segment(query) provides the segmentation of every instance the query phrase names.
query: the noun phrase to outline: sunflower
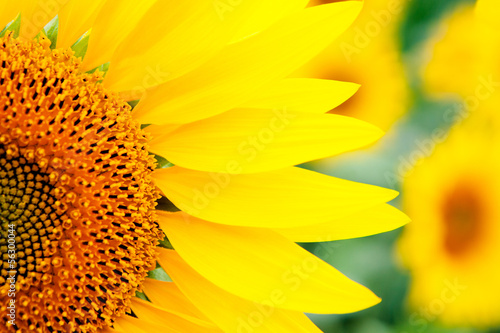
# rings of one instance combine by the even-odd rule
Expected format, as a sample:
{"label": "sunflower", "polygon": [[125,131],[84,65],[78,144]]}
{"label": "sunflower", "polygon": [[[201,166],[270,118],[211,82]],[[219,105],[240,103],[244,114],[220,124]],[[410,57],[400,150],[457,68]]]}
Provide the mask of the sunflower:
{"label": "sunflower", "polygon": [[[346,81],[359,84],[359,89],[355,95],[332,111],[332,113],[350,116],[366,121],[387,130],[402,116],[407,109],[408,91],[403,66],[399,55],[397,41],[397,29],[403,8],[403,4],[390,0],[373,0],[367,2],[351,28],[315,58],[293,74],[295,76],[311,76],[317,78]],[[323,0],[315,0],[313,4],[323,4],[333,1]],[[384,84],[380,84],[380,77],[384,77]]]}
{"label": "sunflower", "polygon": [[379,303],[378,297],[294,243],[364,236],[393,229],[407,222],[404,215],[385,203],[397,195],[393,191],[322,175],[292,166],[366,145],[381,137],[380,129],[349,117],[323,114],[354,94],[353,84],[310,79],[286,79],[287,75],[317,54],[350,25],[360,10],[361,2],[345,2],[304,9],[308,1],[201,1],[43,1],[28,0],[2,3],[0,98],[2,107],[0,122],[0,202],[1,236],[0,317],[8,332],[319,332],[303,313],[347,313]]}
{"label": "sunflower", "polygon": [[418,324],[438,320],[447,325],[462,327],[467,326],[486,327],[500,325],[500,288],[498,284],[500,273],[496,265],[500,257],[500,246],[498,242],[500,235],[498,198],[500,194],[500,181],[498,174],[500,163],[500,151],[499,122],[497,112],[500,101],[497,97],[484,103],[470,118],[454,127],[446,141],[437,147],[432,156],[421,163],[405,180],[403,202],[404,208],[414,222],[406,227],[400,240],[400,252],[404,262],[412,274],[409,300],[415,310],[413,320]]}
{"label": "sunflower", "polygon": [[482,14],[486,12],[498,15],[499,11],[496,5],[488,5],[488,1],[480,1],[477,6],[469,4],[459,6],[449,14],[438,27],[434,36],[426,43],[427,52],[430,56],[430,61],[425,63],[422,71],[426,90],[432,94],[457,94],[465,98],[481,98],[485,91],[495,90],[498,85],[498,73],[500,73],[500,65],[497,60],[500,55],[500,39],[498,33],[488,19]]}

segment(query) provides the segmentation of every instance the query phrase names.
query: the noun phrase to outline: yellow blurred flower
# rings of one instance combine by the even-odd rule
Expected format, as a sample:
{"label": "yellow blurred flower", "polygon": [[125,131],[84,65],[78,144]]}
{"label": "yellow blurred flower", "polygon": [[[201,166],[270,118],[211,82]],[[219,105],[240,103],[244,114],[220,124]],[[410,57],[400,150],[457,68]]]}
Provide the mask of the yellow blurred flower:
{"label": "yellow blurred flower", "polygon": [[414,221],[404,231],[399,244],[401,257],[412,274],[409,299],[414,311],[411,317],[415,325],[423,325],[430,321],[437,320],[449,326],[493,327],[500,324],[500,288],[498,284],[500,272],[496,266],[500,259],[500,231],[498,201],[500,194],[500,179],[497,174],[500,169],[500,118],[498,114],[500,103],[499,85],[500,61],[500,39],[492,18],[500,13],[500,9],[495,1],[479,1],[477,6],[469,5],[459,6],[444,19],[435,35],[426,45],[431,59],[424,69],[424,82],[428,92],[436,94],[455,94],[462,97],[464,102],[460,108],[449,109],[444,115],[446,121],[457,121],[446,140],[438,145],[430,157],[422,161],[405,179],[403,203],[405,210]]}
{"label": "yellow blurred flower", "polygon": [[423,72],[425,86],[429,93],[459,94],[463,97],[480,96],[482,87],[487,86],[497,89],[500,81],[500,36],[488,21],[478,14],[486,11],[500,14],[497,3],[489,10],[484,9],[482,5],[478,12],[473,5],[459,6],[446,17],[436,30],[435,34],[426,45],[430,59],[429,63],[425,65]]}
{"label": "yellow blurred flower", "polygon": [[[345,313],[375,305],[380,298],[306,251],[294,242],[324,241],[363,236],[396,228],[408,220],[403,214],[385,203],[398,195],[394,191],[346,181],[292,166],[368,145],[383,135],[378,128],[352,118],[324,113],[349,98],[355,91],[353,84],[310,79],[285,79],[289,74],[315,56],[352,23],[361,8],[360,2],[345,2],[305,9],[307,0],[204,1],[71,0],[51,3],[35,0],[1,3],[0,25],[7,25],[0,40],[0,100],[2,107],[0,119],[0,252],[0,323],[6,332],[245,332],[319,332],[303,313]],[[163,282],[146,276],[159,263],[174,282]],[[170,213],[157,208],[157,202],[174,204],[180,211]],[[148,301],[135,297],[139,290]]]}
{"label": "yellow blurred flower", "polygon": [[[408,105],[408,90],[403,67],[398,50],[397,39],[397,29],[404,6],[404,1],[396,0],[366,0],[362,10],[352,27],[312,61],[293,74],[298,77],[309,76],[325,79],[338,80],[356,83],[360,85],[358,92],[347,101],[331,112],[346,115],[367,121],[387,130],[406,112]],[[314,4],[332,2],[316,0]]]}
{"label": "yellow blurred flower", "polygon": [[405,178],[403,203],[404,209],[413,221],[405,228],[399,244],[400,253],[405,264],[411,272],[411,282],[409,299],[414,311],[412,318],[417,326],[437,319],[446,325],[483,327],[499,325],[500,321],[500,287],[498,283],[500,272],[496,264],[500,259],[500,223],[500,210],[498,204],[500,196],[500,178],[497,173],[500,168],[500,123],[496,112],[500,104],[497,97],[486,101],[466,120],[453,128],[445,142],[437,146],[431,157],[424,160]]}

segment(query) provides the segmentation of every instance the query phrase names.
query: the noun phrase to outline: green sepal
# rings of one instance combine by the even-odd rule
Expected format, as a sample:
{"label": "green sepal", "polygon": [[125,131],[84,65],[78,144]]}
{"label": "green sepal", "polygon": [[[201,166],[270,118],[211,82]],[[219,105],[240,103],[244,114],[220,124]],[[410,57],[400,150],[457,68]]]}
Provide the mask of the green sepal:
{"label": "green sepal", "polygon": [[83,59],[86,53],[90,36],[90,31],[88,31],[82,35],[71,47],[71,49],[75,52],[74,57],[79,58]]}
{"label": "green sepal", "polygon": [[[141,99],[136,99],[138,100],[127,101],[127,102],[132,108],[132,109],[136,107],[140,100]],[[142,124],[141,126],[141,130],[142,129],[150,125],[151,124]]]}
{"label": "green sepal", "polygon": [[167,237],[166,235],[164,239],[159,241],[159,245],[160,247],[173,250],[174,249],[172,245]]}
{"label": "green sepal", "polygon": [[135,296],[143,300],[151,302],[143,292],[136,291],[136,292]]}
{"label": "green sepal", "polygon": [[164,157],[154,154],[154,158],[156,159],[157,163],[157,169],[161,169],[168,168],[174,166],[174,164],[170,162],[166,159]]}
{"label": "green sepal", "polygon": [[162,196],[161,198],[157,200],[157,203],[156,210],[158,210],[170,212],[177,212],[181,210],[173,204],[168,198]]}
{"label": "green sepal", "polygon": [[4,37],[7,32],[8,31],[9,31],[13,32],[13,36],[14,38],[18,38],[19,37],[21,21],[21,14],[18,14],[16,18],[12,21],[8,23],[5,27],[0,33],[0,37]]}
{"label": "green sepal", "polygon": [[58,16],[56,16],[46,25],[45,26],[42,31],[49,40],[51,42],[50,47],[51,49],[55,49],[57,44],[58,31],[59,25],[59,21]]}
{"label": "green sepal", "polygon": [[91,74],[98,70],[103,73],[103,77],[104,77],[108,70],[110,65],[110,61],[88,71],[86,72],[89,74]]}
{"label": "green sepal", "polygon": [[168,282],[172,282],[171,278],[168,275],[163,269],[162,267],[157,264],[157,268],[153,269],[154,270],[149,271],[147,277],[150,278],[161,281]]}

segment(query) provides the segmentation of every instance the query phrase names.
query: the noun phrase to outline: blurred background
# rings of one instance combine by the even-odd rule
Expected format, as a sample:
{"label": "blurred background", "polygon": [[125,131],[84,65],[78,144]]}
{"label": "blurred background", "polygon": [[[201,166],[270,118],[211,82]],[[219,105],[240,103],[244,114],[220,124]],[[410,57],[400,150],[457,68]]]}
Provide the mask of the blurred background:
{"label": "blurred background", "polygon": [[497,134],[494,113],[497,104],[495,90],[500,84],[500,78],[495,79],[500,61],[496,39],[500,39],[500,30],[484,18],[490,14],[486,8],[484,17],[476,13],[474,0],[365,0],[365,8],[351,30],[308,66],[297,72],[296,76],[308,76],[360,83],[362,87],[353,98],[331,112],[353,116],[371,122],[387,131],[385,138],[372,147],[338,157],[307,164],[303,167],[342,178],[395,189],[401,194],[392,204],[411,216],[413,222],[404,229],[365,238],[313,244],[300,244],[351,278],[367,286],[383,299],[382,303],[368,310],[348,315],[310,315],[323,332],[347,333],[480,332],[500,332],[500,301],[498,264],[500,255],[497,237],[495,194],[500,192],[495,179],[499,159],[494,148]]}

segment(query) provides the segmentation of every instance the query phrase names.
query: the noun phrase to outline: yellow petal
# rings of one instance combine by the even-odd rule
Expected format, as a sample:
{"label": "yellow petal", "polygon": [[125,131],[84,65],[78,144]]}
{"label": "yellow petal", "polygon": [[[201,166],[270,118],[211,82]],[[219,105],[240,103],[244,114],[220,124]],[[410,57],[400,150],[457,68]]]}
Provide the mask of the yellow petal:
{"label": "yellow petal", "polygon": [[341,219],[331,221],[326,223],[312,225],[306,227],[284,228],[274,229],[279,233],[291,240],[295,242],[322,242],[362,237],[389,231],[400,227],[409,222],[409,218],[403,213],[397,209],[387,204],[383,204],[345,217]]}
{"label": "yellow petal", "polygon": [[15,19],[20,12],[21,10],[19,3],[14,1],[3,1],[1,2],[0,3],[0,31],[9,23]]}
{"label": "yellow petal", "polygon": [[383,132],[374,126],[353,118],[330,114],[315,114],[290,111],[286,109],[276,110],[248,109],[235,109],[217,116],[182,126],[176,130],[149,142],[151,151],[166,158],[175,165],[192,169],[211,172],[230,172],[227,167],[229,163],[238,165],[237,173],[253,173],[274,170],[350,151],[370,144],[381,137]]}
{"label": "yellow petal", "polygon": [[183,317],[197,318],[203,321],[207,324],[209,321],[182,293],[174,283],[161,281],[147,278],[144,282],[142,287],[147,296],[152,302],[165,310]]}
{"label": "yellow petal", "polygon": [[114,329],[110,327],[105,327],[101,329],[100,333],[128,333],[130,332],[125,332],[121,330],[117,330],[116,328]]}
{"label": "yellow petal", "polygon": [[128,99],[137,99],[143,94],[146,88],[158,85],[168,80],[172,80],[199,66],[227,45],[236,33],[235,28],[248,20],[260,17],[259,11],[266,0],[241,1],[238,5],[231,5],[232,11],[221,13],[218,9],[217,4],[220,0],[193,0],[189,1],[158,1],[147,11],[136,27],[118,48],[111,60],[111,64],[105,82],[108,87],[116,91],[130,91]]}
{"label": "yellow petal", "polygon": [[148,126],[143,130],[150,135],[153,140],[156,140],[161,137],[164,137],[175,130],[181,126],[182,125],[171,124],[167,125],[152,125]]}
{"label": "yellow petal", "polygon": [[203,325],[203,322],[196,320],[191,321],[166,311],[160,307],[153,305],[153,304],[137,298],[133,298],[131,306],[132,310],[137,316],[141,320],[154,324],[161,325],[163,330],[168,329],[174,332],[184,333],[187,332],[197,332],[202,333],[207,332],[213,333],[218,332],[222,332],[214,326],[209,326]]}
{"label": "yellow petal", "polygon": [[113,325],[116,331],[122,333],[150,333],[154,332],[171,333],[186,333],[170,329],[166,329],[160,324],[149,323],[149,322],[132,317],[128,315],[123,315],[115,321]]}
{"label": "yellow petal", "polygon": [[[233,40],[236,41],[249,36],[259,31],[265,30],[267,28],[275,22],[287,16],[304,8],[310,0],[274,0],[272,1],[267,1],[259,3],[260,7],[257,11],[259,14],[248,20],[236,28],[235,35]],[[214,0],[214,8],[218,9],[223,16],[234,10],[236,6],[227,6],[227,1],[221,0]],[[235,2],[239,5],[240,2]]]}
{"label": "yellow petal", "polygon": [[213,222],[234,225],[275,228],[302,226],[329,222],[389,201],[396,196],[398,192],[369,185],[352,182],[294,167],[263,173],[238,175],[221,173],[210,173],[195,171],[175,166],[167,169],[156,170],[153,175],[156,183],[166,196],[180,209],[189,214]]}
{"label": "yellow petal", "polygon": [[67,48],[74,44],[82,35],[90,29],[96,18],[99,11],[104,4],[106,0],[88,0],[84,1],[76,0],[71,0],[58,12],[59,24],[57,40],[57,47],[63,48]]}
{"label": "yellow petal", "polygon": [[149,91],[135,109],[136,117],[142,123],[162,124],[167,123],[185,123],[209,117],[221,113],[239,105],[250,99],[255,91],[277,79],[283,78],[309,60],[323,49],[352,23],[362,6],[360,1],[334,3],[327,5],[309,8],[278,22],[268,29],[241,42],[229,45],[210,61],[187,75],[161,85]]}
{"label": "yellow petal", "polygon": [[359,85],[354,83],[328,80],[300,78],[302,79],[292,78],[294,79],[285,79],[266,86],[258,90],[253,98],[242,105],[244,107],[268,109],[285,109],[289,111],[294,111],[316,113],[324,113],[333,109],[348,100],[359,89]]}
{"label": "yellow petal", "polygon": [[280,302],[284,296],[280,294],[279,290],[269,295],[269,301],[264,305],[254,303],[233,295],[219,288],[207,280],[195,271],[181,259],[175,251],[161,249],[159,261],[162,266],[168,273],[187,297],[203,312],[225,332],[279,333],[322,333],[319,329],[311,323],[309,319],[302,313],[284,310],[276,307],[275,304]]}
{"label": "yellow petal", "polygon": [[491,27],[497,30],[500,30],[500,24],[498,20],[498,17],[500,13],[498,5],[498,1],[494,0],[477,0],[476,5],[476,12],[478,16],[478,21],[487,24]]}
{"label": "yellow petal", "polygon": [[84,71],[94,68],[111,60],[112,56],[120,44],[130,33],[135,27],[147,10],[151,7],[155,0],[108,0],[103,7],[93,25],[92,26],[92,34],[89,42],[87,51],[82,65]]}
{"label": "yellow petal", "polygon": [[127,37],[123,41],[114,53],[104,84],[110,89],[117,91],[131,91],[127,99],[139,99],[147,88],[155,86],[182,74],[203,62],[209,54],[218,50],[231,38],[223,35],[227,30],[220,28],[225,24],[218,17],[210,1],[202,0],[194,1],[157,1],[150,7]]}
{"label": "yellow petal", "polygon": [[268,301],[271,294],[280,289],[284,295],[282,302],[273,305],[280,308],[311,313],[347,313],[361,310],[374,305],[381,301],[371,291],[347,278],[334,268],[274,231],[262,229],[219,225],[191,217],[184,213],[172,213],[158,212],[159,222],[161,227],[182,259],[201,275],[219,287],[237,296],[259,303]]}
{"label": "yellow petal", "polygon": [[57,1],[35,0],[22,0],[18,2],[21,12],[21,18],[20,37],[30,39],[36,36],[41,31],[44,26],[54,18],[67,2],[68,1]]}

